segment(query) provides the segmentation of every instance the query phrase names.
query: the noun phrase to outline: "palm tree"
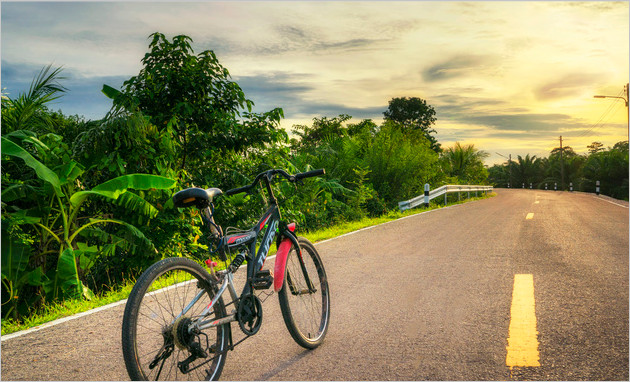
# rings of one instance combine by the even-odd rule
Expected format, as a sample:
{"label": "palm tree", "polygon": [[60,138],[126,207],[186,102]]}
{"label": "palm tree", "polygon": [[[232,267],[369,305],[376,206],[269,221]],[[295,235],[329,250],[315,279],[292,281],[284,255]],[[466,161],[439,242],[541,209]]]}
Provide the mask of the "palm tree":
{"label": "palm tree", "polygon": [[537,184],[542,180],[541,164],[541,160],[534,155],[530,157],[529,153],[524,158],[518,154],[517,160],[514,164],[513,171],[514,182],[516,187],[523,184],[528,188],[530,183]]}
{"label": "palm tree", "polygon": [[458,177],[462,182],[481,182],[487,180],[487,171],[484,167],[483,160],[490,155],[486,152],[475,148],[473,144],[462,145],[457,141],[453,146],[445,149],[441,155],[444,171],[450,176]]}
{"label": "palm tree", "polygon": [[63,68],[60,67],[53,70],[51,65],[44,67],[33,81],[27,93],[22,93],[15,100],[3,94],[2,101],[2,122],[4,134],[21,129],[28,129],[39,133],[49,131],[52,125],[49,113],[46,113],[46,104],[62,96],[66,89],[57,82],[65,77],[59,76]]}

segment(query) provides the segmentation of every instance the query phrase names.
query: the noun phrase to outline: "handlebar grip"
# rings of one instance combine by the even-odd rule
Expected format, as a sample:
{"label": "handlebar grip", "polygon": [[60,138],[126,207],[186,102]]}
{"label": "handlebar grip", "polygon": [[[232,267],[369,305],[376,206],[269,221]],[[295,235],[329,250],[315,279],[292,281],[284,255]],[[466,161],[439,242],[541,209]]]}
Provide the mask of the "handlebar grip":
{"label": "handlebar grip", "polygon": [[316,169],[318,170],[314,170],[306,172],[295,174],[295,179],[298,180],[310,177],[320,176],[325,174],[325,169]]}
{"label": "handlebar grip", "polygon": [[243,192],[247,192],[252,187],[249,185],[247,186],[240,187],[232,189],[231,189],[225,192],[226,195],[228,196],[238,194]]}

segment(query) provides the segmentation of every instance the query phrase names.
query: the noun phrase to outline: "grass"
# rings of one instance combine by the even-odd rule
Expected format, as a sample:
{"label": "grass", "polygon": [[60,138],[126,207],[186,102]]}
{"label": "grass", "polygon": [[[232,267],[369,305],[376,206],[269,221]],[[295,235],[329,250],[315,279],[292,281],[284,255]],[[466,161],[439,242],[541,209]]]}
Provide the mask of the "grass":
{"label": "grass", "polygon": [[[110,304],[116,302],[127,299],[136,280],[129,280],[124,286],[119,289],[108,292],[89,300],[68,300],[56,303],[48,303],[28,317],[19,322],[9,319],[3,319],[1,325],[1,334],[4,335],[31,328],[45,323]],[[408,210],[404,212],[394,211],[377,218],[365,218],[358,221],[346,222],[335,225],[328,228],[301,234],[314,243],[333,238],[341,235],[402,218],[435,209],[444,208],[444,205],[432,204],[427,208],[419,208]],[[450,206],[494,196],[494,192],[487,196],[473,197],[447,204]]]}

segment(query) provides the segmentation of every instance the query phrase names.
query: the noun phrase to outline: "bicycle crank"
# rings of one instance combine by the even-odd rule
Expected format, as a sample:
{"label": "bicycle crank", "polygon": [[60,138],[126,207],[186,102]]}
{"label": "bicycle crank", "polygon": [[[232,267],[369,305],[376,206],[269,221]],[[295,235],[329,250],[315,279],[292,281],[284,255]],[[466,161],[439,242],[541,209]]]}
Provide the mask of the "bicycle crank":
{"label": "bicycle crank", "polygon": [[257,296],[250,294],[251,295],[244,296],[239,303],[237,311],[237,317],[239,326],[244,333],[248,336],[256,334],[260,328],[262,321],[263,312],[262,311],[262,304],[260,300]]}

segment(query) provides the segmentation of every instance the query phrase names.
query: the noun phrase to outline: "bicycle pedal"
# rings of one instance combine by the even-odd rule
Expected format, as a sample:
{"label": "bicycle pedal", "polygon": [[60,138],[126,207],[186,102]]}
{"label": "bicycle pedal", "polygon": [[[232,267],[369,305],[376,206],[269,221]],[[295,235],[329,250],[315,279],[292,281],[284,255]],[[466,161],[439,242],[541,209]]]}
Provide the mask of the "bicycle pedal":
{"label": "bicycle pedal", "polygon": [[273,283],[273,276],[269,270],[261,270],[256,273],[252,285],[254,289],[258,290],[263,289],[268,289]]}

